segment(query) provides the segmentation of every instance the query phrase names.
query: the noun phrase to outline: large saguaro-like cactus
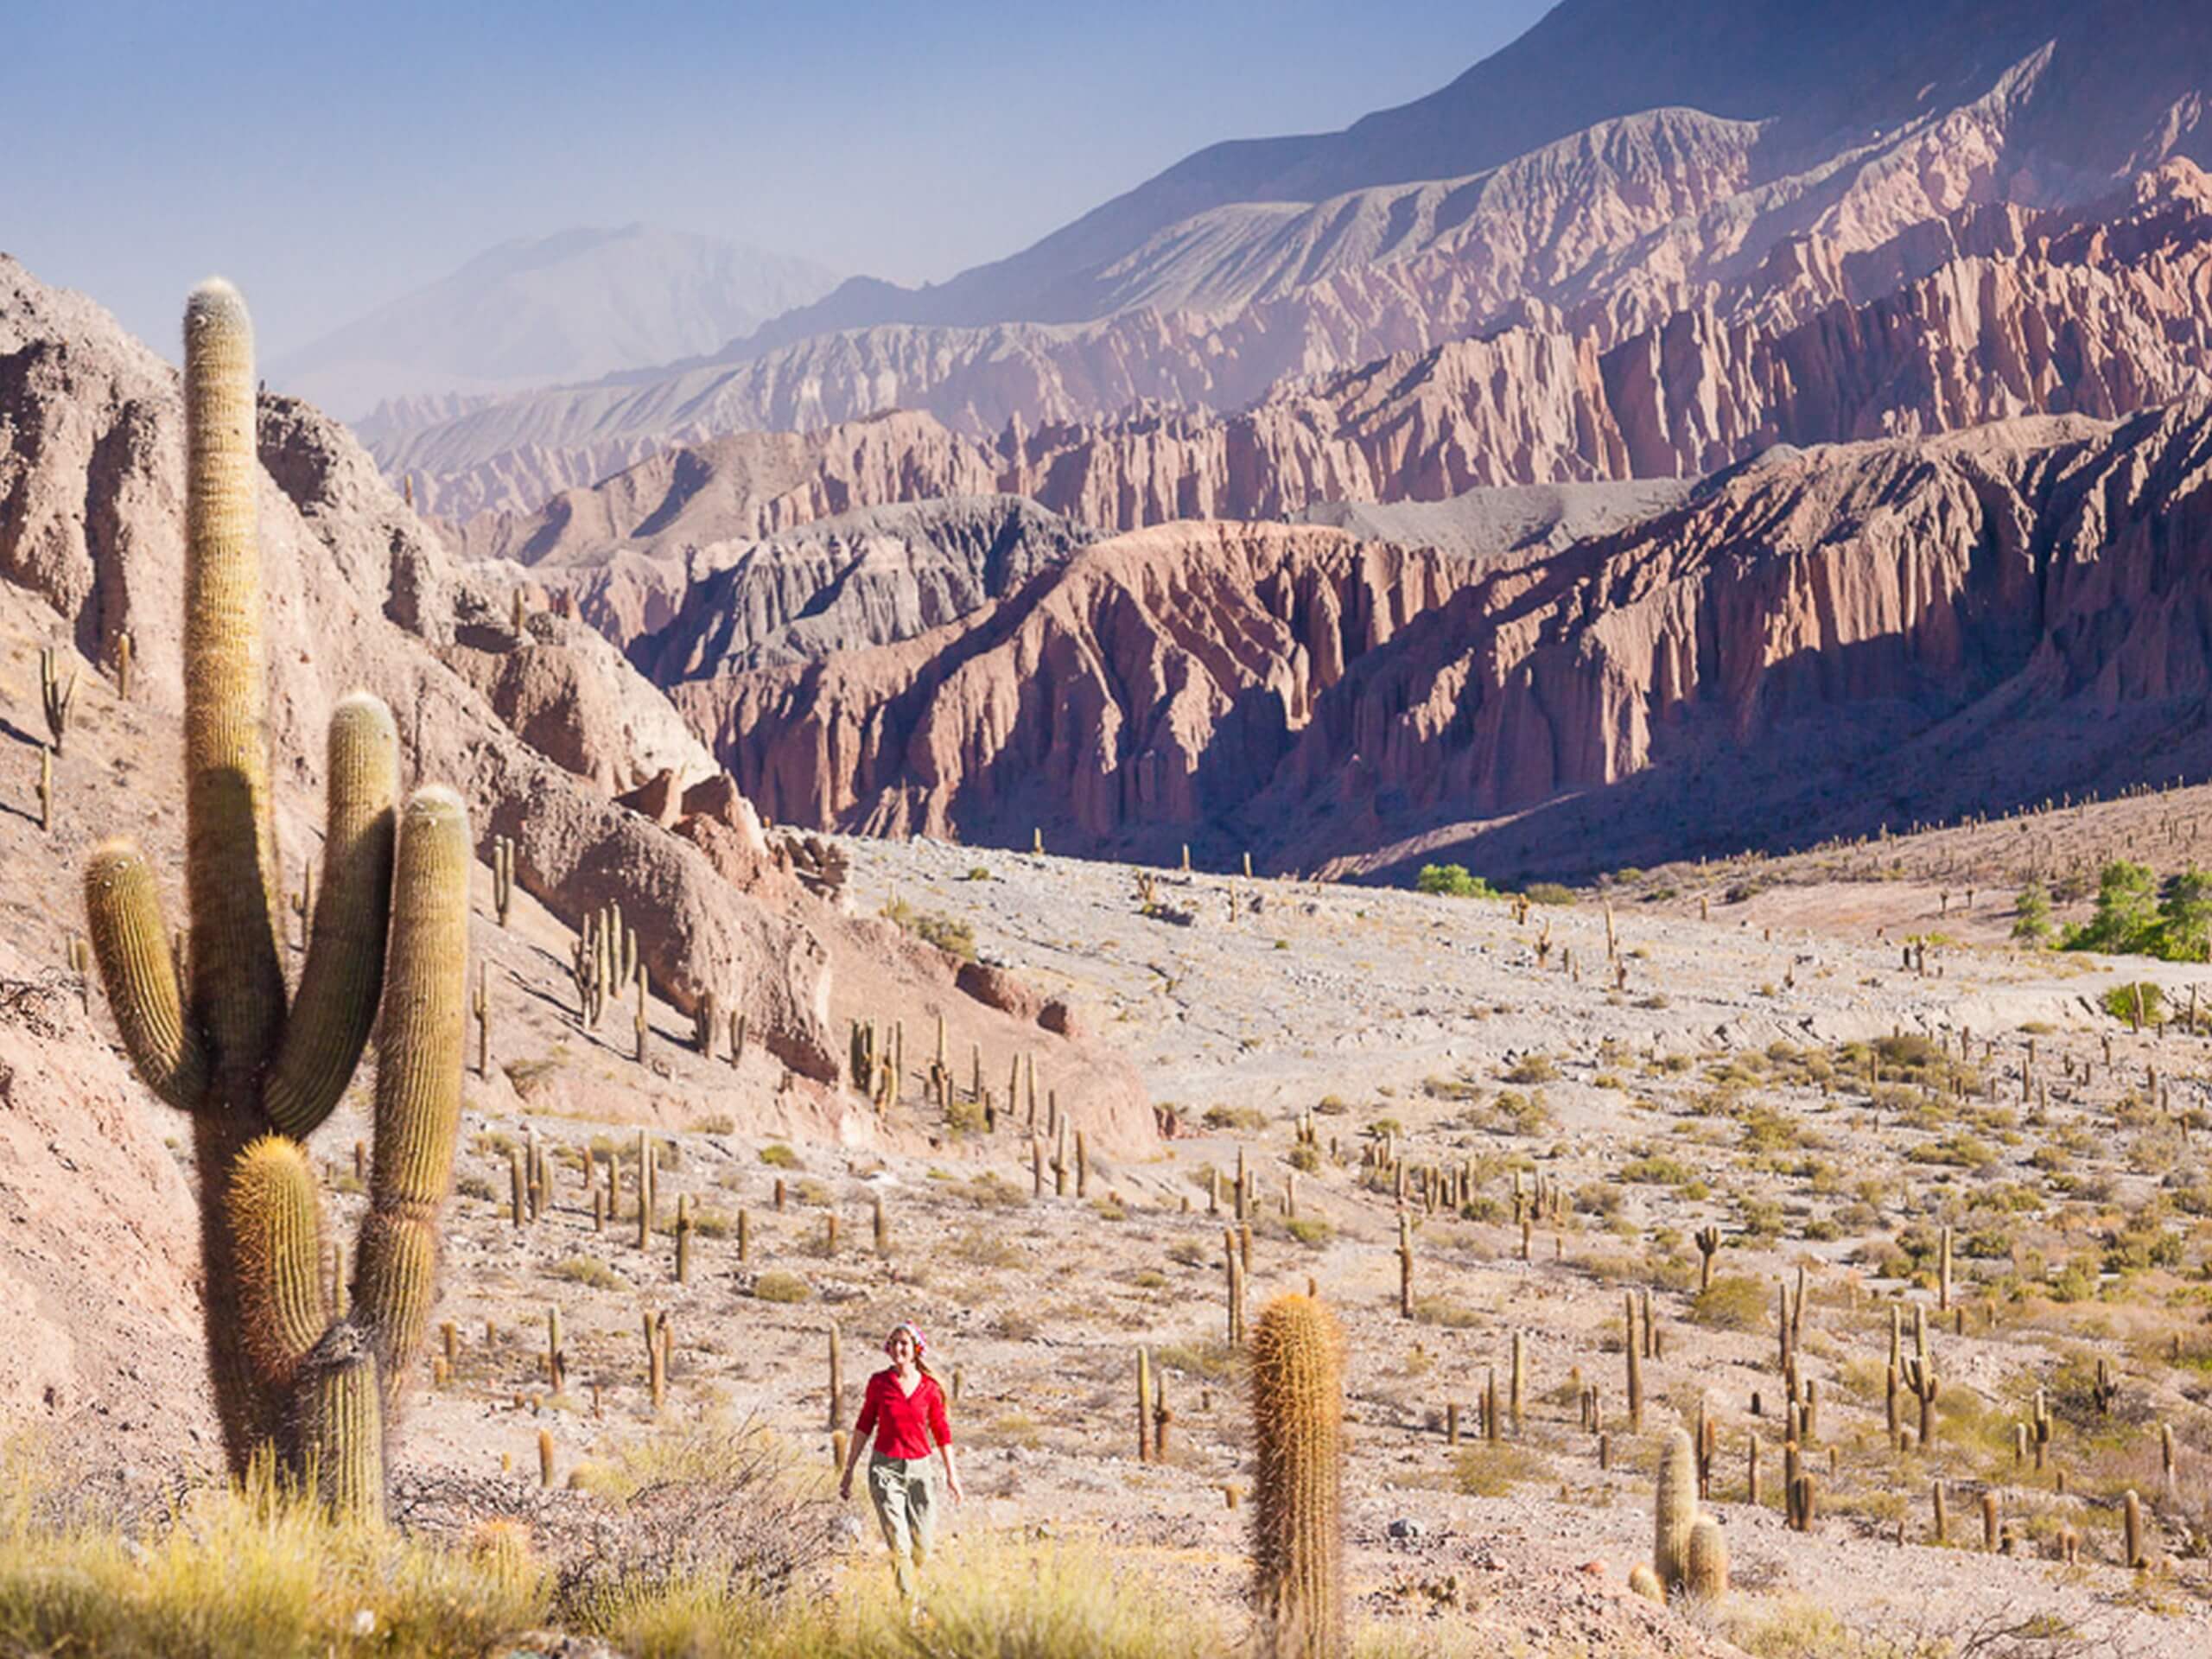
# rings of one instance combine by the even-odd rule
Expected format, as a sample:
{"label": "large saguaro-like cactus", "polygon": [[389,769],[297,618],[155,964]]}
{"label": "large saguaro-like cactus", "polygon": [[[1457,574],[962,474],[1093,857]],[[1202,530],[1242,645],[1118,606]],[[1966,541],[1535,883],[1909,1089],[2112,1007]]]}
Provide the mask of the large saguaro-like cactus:
{"label": "large saguaro-like cactus", "polygon": [[1250,1365],[1256,1465],[1253,1538],[1258,1609],[1263,1628],[1260,1651],[1268,1659],[1338,1659],[1346,1649],[1343,1580],[1342,1494],[1343,1344],[1338,1324],[1323,1302],[1311,1296],[1285,1294],[1268,1304],[1255,1325]]}
{"label": "large saguaro-like cactus", "polygon": [[[173,958],[152,869],[133,842],[111,840],[94,851],[85,877],[91,937],[125,1047],[149,1087],[194,1119],[210,1368],[229,1464],[238,1473],[266,1452],[346,1514],[380,1516],[385,1486],[383,1446],[394,1401],[423,1344],[435,1288],[438,1214],[450,1190],[464,1052],[469,833],[464,804],[450,789],[421,789],[395,817],[399,754],[392,716],[374,696],[356,693],[337,705],[329,725],[325,880],[299,984],[289,994],[283,969],[282,887],[270,786],[261,580],[254,518],[257,471],[251,321],[236,289],[216,280],[194,291],[184,317],[188,518],[184,627],[188,976]],[[381,1006],[370,1209],[356,1250],[353,1294],[326,1281],[319,1198],[304,1140],[326,1119],[351,1081]]]}

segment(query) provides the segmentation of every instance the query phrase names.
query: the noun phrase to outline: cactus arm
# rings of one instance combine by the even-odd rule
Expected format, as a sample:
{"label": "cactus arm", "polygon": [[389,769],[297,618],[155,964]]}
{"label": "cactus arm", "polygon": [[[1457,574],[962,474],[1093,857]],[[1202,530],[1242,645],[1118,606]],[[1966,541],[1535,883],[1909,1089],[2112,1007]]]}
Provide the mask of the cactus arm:
{"label": "cactus arm", "polygon": [[230,285],[215,279],[194,290],[188,304],[184,327],[188,536],[184,648],[188,889],[194,964],[191,1001],[212,1052],[218,1103],[233,1110],[249,1106],[282,1030],[284,1001],[268,763],[262,591],[256,534],[256,498],[258,479],[251,327],[242,299]]}
{"label": "cactus arm", "polygon": [[372,1340],[386,1391],[395,1395],[421,1351],[435,1294],[438,1213],[449,1193],[459,1124],[467,1007],[467,969],[469,874],[474,860],[466,809],[453,790],[435,786],[416,791],[402,813],[394,889],[392,933],[378,1048],[371,1202],[359,1246],[353,1319]]}
{"label": "cactus arm", "polygon": [[238,1268],[239,1312],[246,1352],[260,1381],[271,1390],[289,1389],[302,1364],[325,1333],[330,1319],[321,1278],[321,1222],[315,1177],[299,1145],[277,1135],[260,1138],[245,1148],[232,1166],[226,1205]]}
{"label": "cactus arm", "polygon": [[205,1053],[183,1004],[155,878],[142,852],[128,840],[112,840],[98,847],[87,865],[85,879],[88,929],[108,997],[132,1065],[159,1098],[184,1110],[197,1109],[207,1098],[207,1071]]}
{"label": "cactus arm", "polygon": [[363,692],[344,698],[333,712],[328,737],[327,829],[323,881],[300,984],[264,1096],[270,1126],[296,1140],[303,1140],[326,1119],[346,1089],[372,1028],[382,989],[392,877],[395,799],[398,785],[398,740],[393,719],[382,702]]}

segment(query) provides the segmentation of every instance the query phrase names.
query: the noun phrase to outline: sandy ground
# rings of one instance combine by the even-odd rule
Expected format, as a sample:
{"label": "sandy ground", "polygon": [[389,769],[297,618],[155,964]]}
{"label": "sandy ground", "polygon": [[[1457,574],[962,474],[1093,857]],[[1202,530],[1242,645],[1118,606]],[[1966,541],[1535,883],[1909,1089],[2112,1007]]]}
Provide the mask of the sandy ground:
{"label": "sandy ground", "polygon": [[[1031,1141],[1018,1125],[961,1138],[922,1113],[913,1078],[879,1154],[795,1147],[796,1168],[765,1163],[758,1135],[677,1132],[660,1199],[690,1192],[721,1226],[748,1212],[750,1261],[728,1236],[700,1240],[693,1282],[673,1284],[671,1243],[640,1254],[632,1223],[594,1235],[575,1170],[535,1227],[507,1225],[505,1142],[525,1127],[501,1102],[469,1116],[459,1201],[446,1309],[462,1331],[462,1379],[416,1411],[408,1456],[472,1474],[534,1467],[537,1429],[550,1425],[561,1470],[657,1431],[644,1390],[639,1311],[668,1308],[678,1336],[666,1423],[755,1416],[827,1465],[826,1328],[843,1328],[848,1410],[892,1319],[918,1317],[961,1389],[957,1415],[974,1500],[957,1525],[1091,1535],[1233,1617],[1243,1580],[1243,1522],[1223,1490],[1249,1485],[1248,1433],[1224,1335],[1222,1217],[1209,1215],[1204,1172],[1249,1160],[1259,1197],[1249,1302],[1315,1281],[1347,1329],[1353,1581],[1369,1613],[1522,1651],[1685,1651],[1824,1608],[1859,1626],[1953,1635],[2027,1611],[2060,1621],[2086,1651],[2197,1655],[2212,1638],[2202,1543],[2208,1491],[2203,1369],[2158,1363],[2158,1342],[2202,1344],[2201,1303],[2170,1268],[2101,1303],[2007,1303],[1993,1333],[1973,1283],[2014,1271],[2014,1259],[1961,1258],[1968,1332],[1935,1338],[1949,1401],[1937,1448],[1899,1456],[1885,1444],[1885,1295],[1933,1296],[1880,1274],[1866,1248],[1907,1226],[1985,1221],[1993,1194],[2043,1184],[2036,1148],[2063,1140],[2094,1196],[2007,1212],[2008,1248],[2063,1256],[2151,1198],[2159,1179],[2127,1163],[2113,1112],[2155,1065],[2175,1114],[2202,1107],[2203,1044],[2127,1033],[2085,1000],[2119,976],[2109,965],[1985,949],[1948,953],[1941,977],[1904,970],[1888,943],[1617,907],[1618,982],[1599,904],[1532,907],[1319,885],[1155,874],[1155,904],[1196,912],[1190,925],[1146,916],[1130,870],[919,842],[852,845],[857,904],[890,899],[970,922],[982,952],[1058,991],[1130,1055],[1186,1128],[1156,1162],[1090,1166],[1085,1195],[1031,1199]],[[1661,1428],[1692,1418],[1703,1398],[1720,1427],[1713,1506],[1729,1532],[1738,1589],[1723,1609],[1659,1618],[1622,1602],[1627,1567],[1649,1550],[1649,1480]],[[1813,1535],[1782,1526],[1772,1313],[1732,1331],[1694,1321],[1696,1228],[1730,1232],[1719,1271],[1770,1286],[1804,1265],[1814,1288],[1800,1354],[1824,1395],[1815,1457],[1837,1459]],[[1766,1058],[1773,1045],[1847,1065],[1839,1045],[1908,1032],[1955,1042],[1965,1028],[1980,1082],[1967,1120],[1913,1127],[1842,1076],[1824,1090]],[[1475,1165],[1478,1202],[1464,1217],[1421,1217],[1416,1319],[1398,1315],[1393,1192],[1359,1182],[1359,1150],[1381,1128],[1410,1164]],[[2109,1353],[2126,1377],[2113,1415],[2058,1427],[2072,1490],[2010,1464],[2010,1425],[2035,1388],[2090,1351]],[[2118,1482],[2156,1487],[2155,1421],[2180,1436],[2179,1490],[2159,1510],[2164,1569],[2139,1583],[2115,1565]],[[1488,1371],[1506,1372],[1512,1332],[1525,1333],[1531,1367],[1522,1421],[1497,1453],[1446,1445],[1447,1404],[1471,1430]],[[1624,1423],[1623,1289],[1651,1287],[1662,1336],[1640,1434]],[[1174,1418],[1165,1465],[1135,1461],[1133,1370],[1141,1346],[1159,1357]],[[1565,1218],[1536,1230],[1526,1262],[1509,1211],[1515,1168],[1573,1196]],[[571,1389],[539,1414],[543,1308],[559,1304],[568,1329]],[[1327,1156],[1296,1184],[1300,1241],[1280,1212],[1298,1118],[1308,1110]],[[2021,1535],[2013,1560],[1978,1554],[1984,1489]],[[1609,1471],[1579,1419],[1574,1381],[1595,1383],[1612,1435]],[[1910,1157],[1970,1131],[1992,1160],[1972,1170]],[[542,1116],[529,1121],[556,1148],[628,1131]],[[1929,1483],[1949,1484],[1952,1548],[1928,1548]],[[804,1279],[810,1300],[774,1305],[749,1294],[770,1269]],[[1761,1507],[1745,1503],[1745,1444],[1758,1433],[1770,1468]],[[2084,1567],[2043,1559],[2063,1524],[2086,1535]],[[2030,1041],[2043,1104],[2018,1109]],[[2184,1268],[2201,1272],[2204,1238],[2183,1216]],[[579,1259],[616,1275],[601,1289],[569,1281]],[[1751,1109],[1783,1153],[1746,1148]],[[887,1254],[869,1239],[875,1198],[887,1214]],[[1678,1166],[1663,1180],[1628,1175],[1655,1157]],[[2202,970],[2145,969],[2176,989]],[[829,1213],[842,1224],[837,1255],[822,1254]],[[995,1090],[1011,1056],[983,1057]],[[1773,1230],[1742,1236],[1761,1205]]]}

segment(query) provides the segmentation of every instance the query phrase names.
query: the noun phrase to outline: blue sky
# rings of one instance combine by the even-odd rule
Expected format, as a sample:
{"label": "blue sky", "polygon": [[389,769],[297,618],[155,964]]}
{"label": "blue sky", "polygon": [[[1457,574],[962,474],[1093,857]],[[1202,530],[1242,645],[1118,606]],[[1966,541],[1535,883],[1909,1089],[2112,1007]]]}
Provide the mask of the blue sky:
{"label": "blue sky", "polygon": [[167,353],[181,293],[211,270],[238,280],[253,300],[265,356],[290,348],[510,237],[642,220],[742,239],[902,282],[933,280],[1015,250],[1208,142],[1331,128],[1431,91],[1526,29],[1551,0],[1274,0],[1274,3],[1141,1],[1090,7],[944,0],[929,5],[757,3],[359,5],[10,0],[0,88],[12,152],[0,193],[0,245],[44,279],[86,290]]}

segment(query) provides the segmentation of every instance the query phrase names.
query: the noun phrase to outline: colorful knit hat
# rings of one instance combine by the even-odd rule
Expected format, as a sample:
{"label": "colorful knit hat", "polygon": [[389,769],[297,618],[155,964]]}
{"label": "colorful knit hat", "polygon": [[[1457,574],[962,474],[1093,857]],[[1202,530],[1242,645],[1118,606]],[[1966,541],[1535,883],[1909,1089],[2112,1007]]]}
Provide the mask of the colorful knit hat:
{"label": "colorful knit hat", "polygon": [[929,1345],[927,1340],[918,1327],[910,1321],[902,1321],[893,1328],[885,1339],[884,1349],[887,1354],[891,1353],[893,1343],[903,1332],[913,1341],[917,1360],[925,1354]]}

